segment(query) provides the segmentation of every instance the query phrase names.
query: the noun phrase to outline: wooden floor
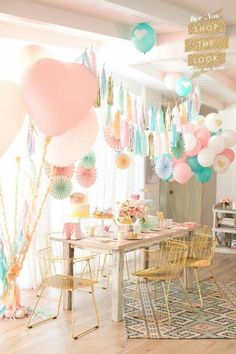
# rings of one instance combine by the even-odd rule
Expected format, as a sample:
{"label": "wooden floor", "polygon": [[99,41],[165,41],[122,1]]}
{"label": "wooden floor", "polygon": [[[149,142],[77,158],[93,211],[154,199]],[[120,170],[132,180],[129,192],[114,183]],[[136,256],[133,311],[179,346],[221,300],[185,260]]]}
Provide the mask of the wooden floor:
{"label": "wooden floor", "polygon": [[[205,339],[199,340],[172,340],[130,339],[125,338],[124,323],[115,323],[110,320],[111,315],[110,310],[111,295],[109,291],[98,288],[96,293],[101,322],[101,327],[88,335],[77,340],[73,340],[70,335],[70,312],[62,311],[58,319],[28,330],[26,327],[26,320],[8,321],[0,321],[0,354],[68,354],[73,353],[96,354],[116,354],[120,353],[125,354],[129,353],[132,354],[155,353],[160,354],[197,354],[201,353],[206,354],[236,354],[236,340],[209,340]],[[215,258],[215,263],[214,267],[217,278],[225,282],[236,281],[236,257],[233,255],[221,255],[217,254]],[[78,314],[81,314],[81,320],[84,322],[86,317],[91,321],[91,307],[87,301],[92,297],[86,292],[78,294],[77,298]],[[22,303],[29,305],[33,304],[35,300],[35,291],[23,291],[23,296]],[[54,301],[46,299],[47,308]],[[42,303],[43,308],[46,303]]]}

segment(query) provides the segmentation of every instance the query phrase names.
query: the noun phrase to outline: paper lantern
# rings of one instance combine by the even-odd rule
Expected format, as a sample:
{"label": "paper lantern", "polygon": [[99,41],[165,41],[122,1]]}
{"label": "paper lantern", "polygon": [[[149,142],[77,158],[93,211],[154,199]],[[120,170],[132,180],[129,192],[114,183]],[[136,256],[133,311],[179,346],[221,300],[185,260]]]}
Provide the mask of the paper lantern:
{"label": "paper lantern", "polygon": [[217,113],[211,113],[207,115],[205,119],[205,125],[207,129],[211,132],[216,132],[221,128],[222,124],[222,120]]}
{"label": "paper lantern", "polygon": [[152,49],[156,41],[156,34],[153,28],[147,23],[138,23],[133,29],[131,35],[131,40],[136,48],[138,50],[143,53],[145,53]]}
{"label": "paper lantern", "polygon": [[226,130],[222,132],[221,136],[224,138],[225,138],[226,142],[226,148],[228,148],[234,146],[236,143],[236,132],[232,130]]}
{"label": "paper lantern", "polygon": [[51,196],[56,199],[63,200],[61,199],[66,199],[71,194],[72,188],[72,184],[69,178],[62,176],[58,176],[53,180],[50,191]]}
{"label": "paper lantern", "polygon": [[163,155],[159,157],[158,157],[155,162],[155,171],[158,177],[164,180],[167,180],[172,177],[173,168],[173,164],[169,155]]}
{"label": "paper lantern", "polygon": [[197,180],[201,183],[206,183],[206,182],[210,181],[211,178],[213,173],[211,168],[207,167],[205,168],[203,168],[196,173],[195,176]]}
{"label": "paper lantern", "polygon": [[166,87],[170,90],[174,90],[177,79],[181,78],[180,77],[180,74],[175,72],[171,72],[173,73],[169,73],[165,75],[164,79],[164,83]]}
{"label": "paper lantern", "polygon": [[81,165],[79,165],[77,169],[76,176],[77,181],[82,187],[87,188],[91,187],[95,182],[96,180],[97,172],[95,167],[90,169],[86,169]]}
{"label": "paper lantern", "polygon": [[228,161],[233,162],[234,158],[235,158],[235,154],[233,150],[231,149],[226,149],[220,154],[225,156],[230,160]]}
{"label": "paper lantern", "polygon": [[226,143],[225,139],[221,136],[219,135],[215,135],[210,138],[208,142],[208,147],[213,150],[215,154],[221,153],[221,152],[225,149]]}
{"label": "paper lantern", "polygon": [[181,78],[177,79],[175,86],[175,90],[178,95],[182,97],[189,95],[192,91],[192,83],[190,79],[186,77],[179,77]]}
{"label": "paper lantern", "polygon": [[212,165],[214,161],[214,151],[212,149],[208,148],[205,148],[201,150],[198,155],[198,160],[199,164],[203,167],[208,167]]}
{"label": "paper lantern", "polygon": [[96,160],[96,156],[94,152],[92,151],[90,152],[84,156],[81,160],[81,164],[84,168],[89,169],[93,168],[95,166]]}
{"label": "paper lantern", "polygon": [[111,132],[109,127],[108,127],[104,129],[104,137],[107,144],[114,150],[116,150],[116,151],[121,149],[121,139],[118,139],[111,135]]}
{"label": "paper lantern", "polygon": [[188,165],[189,165],[194,173],[196,173],[200,171],[203,167],[199,164],[197,156],[192,156],[194,157],[189,157],[187,160]]}
{"label": "paper lantern", "polygon": [[185,151],[188,152],[186,151],[191,151],[196,147],[197,141],[196,137],[194,135],[190,133],[187,133],[185,134],[184,135]]}
{"label": "paper lantern", "polygon": [[195,156],[199,153],[202,148],[202,147],[201,143],[199,139],[197,139],[197,141],[196,145],[194,149],[190,151],[186,151],[186,155],[190,157]]}
{"label": "paper lantern", "polygon": [[[70,178],[73,176],[74,172],[74,168],[75,168],[74,164],[71,164],[71,165],[64,167],[59,167],[53,166],[54,168],[54,175],[57,176],[62,176]],[[46,163],[45,168],[45,170],[47,177],[50,177],[51,169],[51,165],[48,163]]]}
{"label": "paper lantern", "polygon": [[206,147],[211,136],[210,132],[205,128],[200,128],[196,133],[196,138],[198,138],[200,140],[202,147]]}
{"label": "paper lantern", "polygon": [[127,154],[123,153],[117,156],[115,161],[116,165],[119,169],[125,169],[129,167],[131,162],[131,160],[130,158]]}
{"label": "paper lantern", "polygon": [[229,160],[226,156],[222,155],[217,155],[214,160],[214,162],[213,166],[214,170],[218,173],[222,173],[226,172],[230,165],[230,161]]}
{"label": "paper lantern", "polygon": [[176,165],[175,164],[173,171],[173,177],[175,180],[177,182],[181,184],[187,183],[191,178],[193,174],[191,169],[189,165],[186,163],[180,163]]}

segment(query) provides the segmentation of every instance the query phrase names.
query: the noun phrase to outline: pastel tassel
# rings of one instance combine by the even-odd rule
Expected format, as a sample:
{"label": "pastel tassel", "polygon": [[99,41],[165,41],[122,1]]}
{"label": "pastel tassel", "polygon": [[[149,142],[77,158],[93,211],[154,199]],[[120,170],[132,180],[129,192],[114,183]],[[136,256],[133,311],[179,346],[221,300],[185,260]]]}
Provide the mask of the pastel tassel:
{"label": "pastel tassel", "polygon": [[194,98],[195,108],[195,112],[199,114],[201,105],[201,97],[199,85],[196,85],[195,89],[194,90]]}
{"label": "pastel tassel", "polygon": [[180,132],[182,131],[182,127],[181,123],[180,114],[179,107],[176,105],[173,109],[172,111],[173,121],[176,127],[176,129],[179,133]]}
{"label": "pastel tassel", "polygon": [[171,129],[171,111],[170,106],[167,106],[167,108],[165,114],[165,125],[167,130],[170,131]]}
{"label": "pastel tassel", "polygon": [[121,134],[122,145],[124,148],[128,148],[130,144],[130,132],[129,123],[125,120],[124,119],[122,126],[122,136]]}
{"label": "pastel tassel", "polygon": [[89,57],[87,53],[87,50],[85,50],[82,55],[82,64],[88,68],[90,70],[91,70],[91,66]]}
{"label": "pastel tassel", "polygon": [[155,131],[156,129],[156,114],[155,109],[153,105],[150,105],[149,109],[148,109],[149,125],[149,130],[151,131]]}
{"label": "pastel tassel", "polygon": [[121,83],[119,90],[119,105],[121,114],[124,114],[124,92],[122,84]]}
{"label": "pastel tassel", "polygon": [[107,81],[105,68],[104,65],[102,70],[101,77],[101,95],[102,99],[104,99],[107,93]]}
{"label": "pastel tassel", "polygon": [[141,137],[140,134],[139,128],[137,128],[136,131],[135,136],[135,140],[134,153],[137,155],[142,155]]}
{"label": "pastel tassel", "polygon": [[176,127],[173,121],[172,124],[171,128],[170,141],[170,145],[174,147],[178,146],[177,145],[177,132]]}
{"label": "pastel tassel", "polygon": [[164,121],[164,117],[162,109],[160,108],[157,113],[157,131],[158,129],[159,133],[163,133],[165,130]]}
{"label": "pastel tassel", "polygon": [[185,102],[184,102],[180,104],[180,115],[181,123],[182,125],[186,125],[187,123],[187,116]]}
{"label": "pastel tassel", "polygon": [[93,49],[94,48],[91,48],[90,55],[90,62],[91,70],[96,77],[97,75],[97,68],[96,55]]}
{"label": "pastel tassel", "polygon": [[162,153],[161,146],[161,142],[160,135],[157,131],[154,136],[154,156],[157,157],[161,155]]}
{"label": "pastel tassel", "polygon": [[111,132],[113,136],[117,139],[120,139],[121,131],[121,116],[120,111],[117,111],[115,114],[111,129]]}
{"label": "pastel tassel", "polygon": [[154,137],[152,133],[149,133],[148,138],[148,145],[147,154],[150,159],[153,159],[154,157]]}
{"label": "pastel tassel", "polygon": [[131,96],[127,91],[126,101],[126,105],[127,109],[126,110],[127,119],[129,122],[132,121],[132,105]]}
{"label": "pastel tassel", "polygon": [[144,104],[142,107],[141,123],[141,127],[144,131],[146,128],[146,122],[145,113]]}
{"label": "pastel tassel", "polygon": [[142,156],[147,156],[148,154],[147,149],[148,151],[147,146],[147,138],[146,134],[144,130],[142,130],[140,134],[141,140],[141,152]]}
{"label": "pastel tassel", "polygon": [[106,121],[105,126],[109,127],[111,126],[112,116],[112,105],[107,104],[109,105],[107,105],[107,110]]}
{"label": "pastel tassel", "polygon": [[134,126],[135,126],[137,127],[139,122],[138,121],[138,116],[137,103],[137,99],[135,96],[134,104],[133,113],[134,111],[133,118],[133,122]]}
{"label": "pastel tassel", "polygon": [[186,104],[186,108],[187,120],[190,121],[191,119],[191,102],[190,98],[187,98],[186,102],[185,100]]}
{"label": "pastel tassel", "polygon": [[97,78],[97,87],[98,87],[96,100],[94,105],[96,108],[101,107],[101,97],[100,84],[99,75]]}
{"label": "pastel tassel", "polygon": [[113,91],[113,79],[111,74],[108,79],[108,89],[107,104],[109,105],[113,105],[114,101],[112,100],[114,100]]}

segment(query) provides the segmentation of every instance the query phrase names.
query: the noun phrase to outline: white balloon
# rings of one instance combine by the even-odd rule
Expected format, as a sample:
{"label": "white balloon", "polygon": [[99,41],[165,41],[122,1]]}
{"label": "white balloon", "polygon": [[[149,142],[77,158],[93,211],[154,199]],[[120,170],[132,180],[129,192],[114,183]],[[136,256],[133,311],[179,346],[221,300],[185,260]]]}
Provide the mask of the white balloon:
{"label": "white balloon", "polygon": [[221,128],[222,124],[222,120],[217,113],[211,113],[207,115],[205,119],[205,125],[209,131],[214,132],[216,132]]}
{"label": "white balloon", "polygon": [[213,150],[215,154],[219,154],[220,153],[224,150],[226,146],[226,142],[224,138],[222,136],[218,135],[211,137],[208,142],[208,147]]}
{"label": "white balloon", "polygon": [[227,149],[228,148],[231,147],[236,144],[236,132],[232,130],[226,130],[222,132],[221,136],[224,138],[225,138],[226,144]]}
{"label": "white balloon", "polygon": [[218,173],[223,173],[228,169],[230,165],[230,161],[229,160],[226,156],[222,155],[217,155],[214,160],[214,162],[213,166],[214,170]]}
{"label": "white balloon", "polygon": [[190,151],[194,149],[196,147],[197,141],[196,137],[191,133],[187,133],[185,134],[184,135],[185,151]]}
{"label": "white balloon", "polygon": [[198,155],[198,161],[200,165],[204,167],[208,167],[212,165],[214,161],[214,151],[212,149],[208,148],[205,148],[201,150]]}
{"label": "white balloon", "polygon": [[68,131],[64,134],[53,138],[48,146],[46,157],[46,161],[55,166],[61,167],[68,166],[73,163],[77,161],[86,155],[91,149],[96,139],[99,130],[99,126],[97,116],[95,111],[92,107],[87,115],[72,129]]}
{"label": "white balloon", "polygon": [[177,79],[181,78],[180,77],[180,74],[173,72],[174,73],[169,73],[165,75],[164,79],[164,83],[167,88],[171,90],[174,90]]}

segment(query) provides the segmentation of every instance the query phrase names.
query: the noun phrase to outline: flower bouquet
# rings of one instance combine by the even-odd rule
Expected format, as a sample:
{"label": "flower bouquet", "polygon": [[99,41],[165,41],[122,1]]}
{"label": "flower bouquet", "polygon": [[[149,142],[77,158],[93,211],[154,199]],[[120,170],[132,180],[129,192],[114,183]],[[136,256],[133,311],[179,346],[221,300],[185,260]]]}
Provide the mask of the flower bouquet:
{"label": "flower bouquet", "polygon": [[224,209],[228,208],[230,205],[231,201],[230,199],[226,197],[222,197],[219,202],[220,206]]}
{"label": "flower bouquet", "polygon": [[[121,203],[119,207],[117,218],[117,222],[120,227],[122,227],[122,228],[126,235],[130,233],[134,233],[134,230],[133,225],[136,221],[138,218],[140,222],[141,222],[145,220],[144,218],[146,214],[146,209],[144,203],[137,199],[130,199],[132,200],[127,200]],[[140,227],[139,225],[136,226]]]}

